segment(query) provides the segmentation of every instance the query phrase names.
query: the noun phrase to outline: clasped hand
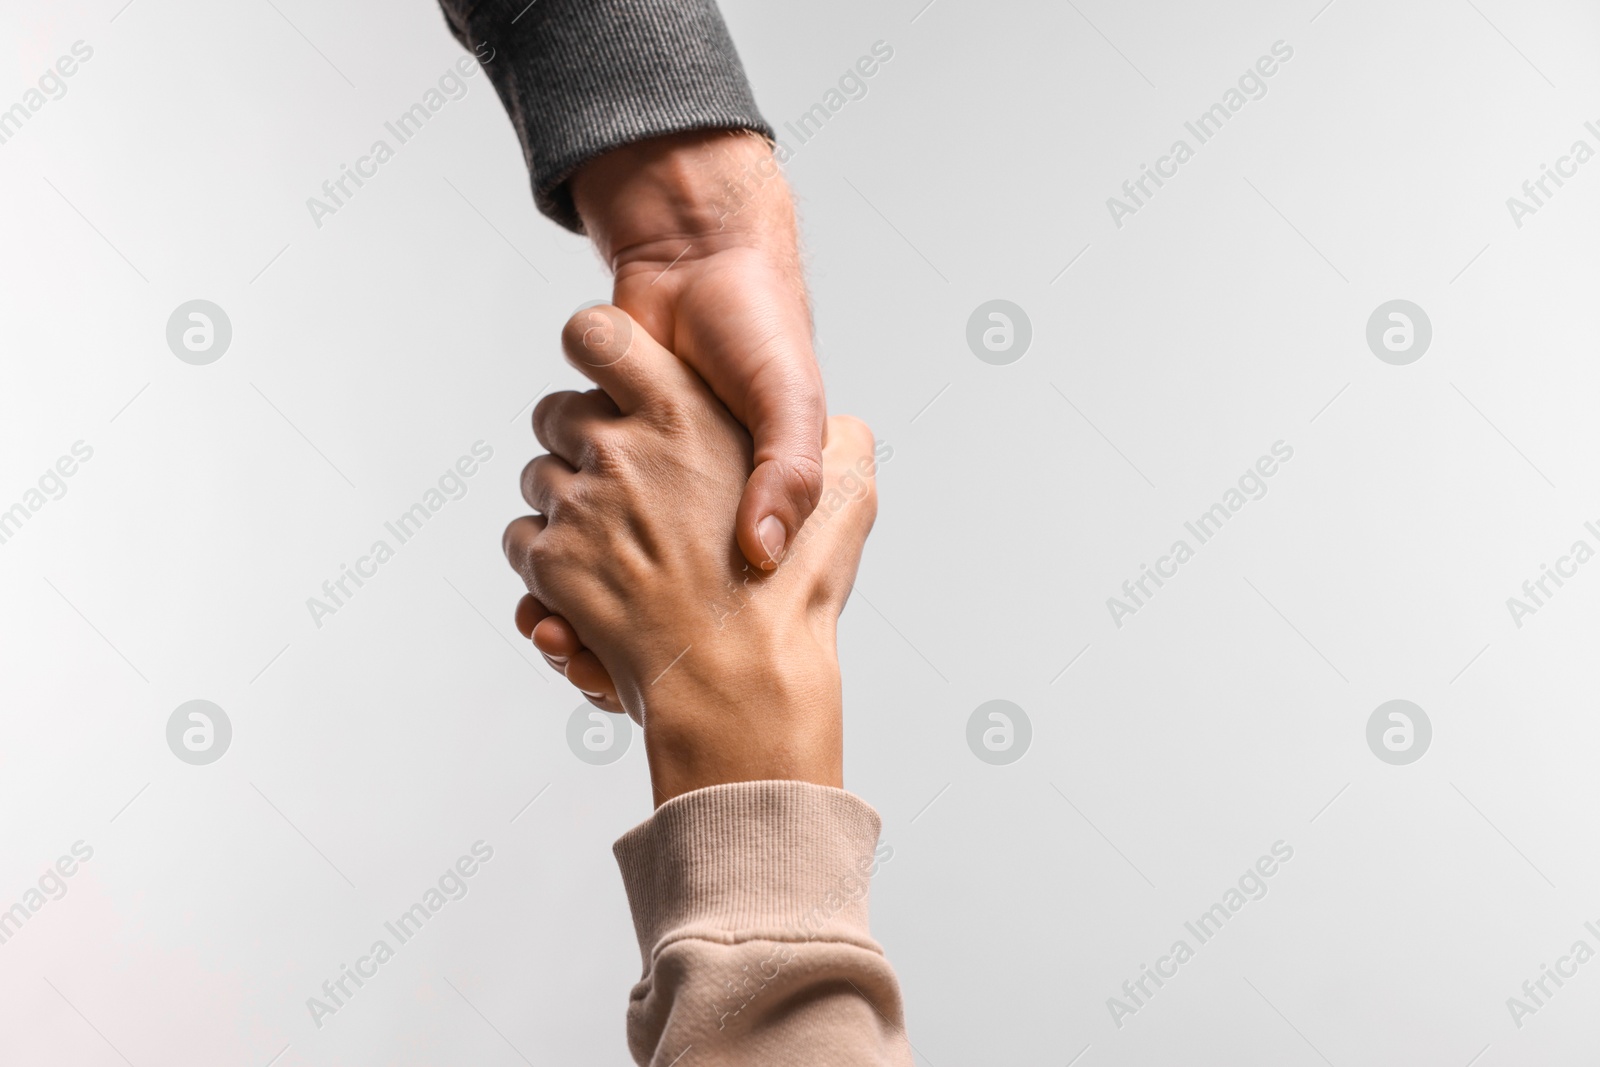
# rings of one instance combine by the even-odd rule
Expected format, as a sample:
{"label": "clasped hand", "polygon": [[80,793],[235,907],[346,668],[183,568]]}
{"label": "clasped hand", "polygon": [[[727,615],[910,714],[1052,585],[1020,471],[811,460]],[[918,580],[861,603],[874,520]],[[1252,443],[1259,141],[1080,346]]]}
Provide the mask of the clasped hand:
{"label": "clasped hand", "polygon": [[876,509],[874,442],[865,424],[847,417],[831,417],[822,458],[822,503],[792,539],[777,569],[762,571],[746,562],[733,531],[754,461],[750,435],[694,371],[622,310],[606,305],[577,313],[562,332],[564,356],[599,388],[550,394],[533,411],[534,433],[548,451],[523,470],[522,495],[537,514],[517,519],[504,532],[504,552],[530,590],[517,609],[517,625],[554,667],[601,709],[628,714],[642,725],[657,804],[689,790],[731,781],[790,779],[842,786],[842,707],[835,634]]}

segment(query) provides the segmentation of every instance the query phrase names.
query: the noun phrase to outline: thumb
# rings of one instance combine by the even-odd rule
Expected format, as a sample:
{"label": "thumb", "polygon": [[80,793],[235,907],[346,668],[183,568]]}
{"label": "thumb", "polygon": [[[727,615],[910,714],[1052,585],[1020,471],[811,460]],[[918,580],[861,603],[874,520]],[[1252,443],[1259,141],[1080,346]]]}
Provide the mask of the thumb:
{"label": "thumb", "polygon": [[736,538],[747,561],[764,571],[774,569],[817,504],[823,491],[823,447],[828,429],[822,383],[813,363],[777,359],[767,363],[747,393],[746,424],[752,436],[754,468],[742,496],[736,518]]}
{"label": "thumb", "polygon": [[626,312],[612,305],[598,305],[577,311],[568,321],[562,331],[563,350],[567,361],[603,390],[626,416],[656,400],[677,396],[698,386],[698,380],[680,360],[662,346]]}

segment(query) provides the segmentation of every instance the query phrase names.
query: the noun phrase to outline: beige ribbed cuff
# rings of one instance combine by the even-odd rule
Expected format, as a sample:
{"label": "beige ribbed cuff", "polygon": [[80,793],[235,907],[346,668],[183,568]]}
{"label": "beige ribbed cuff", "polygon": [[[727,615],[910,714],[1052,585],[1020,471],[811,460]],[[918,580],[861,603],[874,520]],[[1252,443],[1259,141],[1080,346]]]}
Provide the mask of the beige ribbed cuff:
{"label": "beige ribbed cuff", "polygon": [[882,820],[869,804],[844,790],[796,781],[755,781],[714,786],[686,793],[663,804],[652,817],[622,836],[613,847],[624,880],[646,971],[654,954],[673,941],[688,937],[731,943],[754,939],[785,941],[829,940],[850,942],[879,953],[868,928],[868,887],[879,860],[874,856]]}

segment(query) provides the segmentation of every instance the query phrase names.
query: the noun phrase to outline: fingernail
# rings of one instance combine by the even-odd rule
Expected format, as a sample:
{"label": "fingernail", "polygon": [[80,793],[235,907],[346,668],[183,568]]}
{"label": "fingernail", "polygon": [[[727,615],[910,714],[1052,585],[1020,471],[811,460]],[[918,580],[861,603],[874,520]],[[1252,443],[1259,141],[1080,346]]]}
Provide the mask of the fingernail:
{"label": "fingernail", "polygon": [[782,556],[786,541],[786,532],[782,522],[774,516],[766,516],[758,525],[758,537],[763,548],[768,555],[769,563],[763,565],[764,569],[771,569],[776,567]]}

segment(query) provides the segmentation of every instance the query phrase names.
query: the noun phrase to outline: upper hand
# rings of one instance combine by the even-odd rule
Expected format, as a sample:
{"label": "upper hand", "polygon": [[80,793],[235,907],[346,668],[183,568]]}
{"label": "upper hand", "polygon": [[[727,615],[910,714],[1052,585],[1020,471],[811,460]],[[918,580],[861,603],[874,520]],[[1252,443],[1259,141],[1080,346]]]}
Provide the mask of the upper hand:
{"label": "upper hand", "polygon": [[574,197],[585,226],[616,275],[613,300],[659,342],[691,366],[753,438],[753,466],[734,517],[734,533],[745,559],[764,570],[773,569],[820,498],[827,417],[822,382],[811,345],[811,327],[789,190],[767,143],[750,133],[718,132],[672,135],[619,148],[583,166],[572,179]]}

